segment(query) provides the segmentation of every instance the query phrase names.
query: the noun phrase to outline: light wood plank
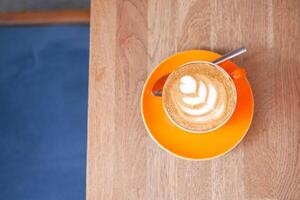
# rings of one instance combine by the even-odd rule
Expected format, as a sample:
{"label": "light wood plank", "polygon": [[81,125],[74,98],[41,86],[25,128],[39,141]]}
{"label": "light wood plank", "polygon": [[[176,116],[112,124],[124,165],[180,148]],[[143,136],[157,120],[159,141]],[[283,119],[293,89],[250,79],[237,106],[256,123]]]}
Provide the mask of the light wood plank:
{"label": "light wood plank", "polygon": [[273,58],[277,61],[276,62],[272,69],[275,71],[275,81],[276,94],[273,100],[275,103],[276,115],[273,117],[276,121],[276,126],[277,130],[269,140],[274,140],[276,143],[276,177],[275,194],[278,199],[300,199],[300,115],[300,59],[299,55],[300,33],[300,25],[299,21],[300,17],[300,1],[286,1],[284,2],[275,0],[274,3],[274,31],[274,40],[276,41],[274,45],[275,53]]}
{"label": "light wood plank", "polygon": [[[176,20],[176,12],[177,4],[172,0],[167,0],[163,1],[159,0],[152,0],[148,2],[148,75],[158,63],[162,60],[176,52]],[[147,144],[147,176],[146,189],[147,199],[177,199],[177,192],[176,194],[178,180],[176,158],[168,154],[163,150],[157,147],[157,146],[149,137]],[[169,186],[167,187],[162,187],[162,185]]]}
{"label": "light wood plank", "polygon": [[115,161],[114,164],[115,172],[112,177],[114,181],[113,199],[145,199],[146,186],[146,175],[145,171],[146,161],[146,144],[147,136],[144,130],[144,126],[140,114],[140,97],[144,81],[146,76],[147,62],[147,2],[140,0],[131,0],[129,1],[117,0],[117,10],[116,53],[116,63],[114,67],[116,71],[115,76],[115,99],[114,103],[115,129],[111,131],[116,135],[115,141],[110,144],[114,146]]}
{"label": "light wood plank", "polygon": [[116,172],[115,167],[116,157],[115,144],[117,136],[115,118],[115,107],[114,103],[116,98],[115,95],[115,79],[116,71],[115,67],[116,63],[116,33],[117,28],[116,25],[116,1],[92,1],[91,22],[93,24],[91,27],[91,33],[98,33],[96,34],[91,34],[90,41],[90,59],[89,78],[88,125],[87,178],[87,199],[113,199],[114,181],[113,177]]}

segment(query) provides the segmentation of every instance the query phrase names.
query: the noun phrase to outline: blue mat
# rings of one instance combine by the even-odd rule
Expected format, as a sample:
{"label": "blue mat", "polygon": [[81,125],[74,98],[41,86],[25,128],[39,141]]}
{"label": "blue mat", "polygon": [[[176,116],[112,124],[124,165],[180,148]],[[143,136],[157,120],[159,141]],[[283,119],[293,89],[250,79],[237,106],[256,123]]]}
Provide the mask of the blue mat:
{"label": "blue mat", "polygon": [[0,34],[0,200],[85,200],[86,155],[87,107],[89,31],[89,26],[74,25],[60,26],[14,27],[0,27]]}

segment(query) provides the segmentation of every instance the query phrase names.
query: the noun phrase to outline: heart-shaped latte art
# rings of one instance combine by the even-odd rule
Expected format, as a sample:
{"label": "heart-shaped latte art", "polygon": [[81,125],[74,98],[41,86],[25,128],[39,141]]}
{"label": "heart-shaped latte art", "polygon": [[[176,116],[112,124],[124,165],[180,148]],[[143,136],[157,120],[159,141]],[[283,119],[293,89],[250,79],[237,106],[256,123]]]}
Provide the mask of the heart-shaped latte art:
{"label": "heart-shaped latte art", "polygon": [[188,118],[188,120],[192,120],[195,122],[206,122],[220,118],[224,113],[225,109],[226,97],[223,95],[226,94],[225,89],[222,84],[216,84],[216,82],[204,76],[195,78],[188,75],[184,75],[180,80],[179,89],[182,94],[177,100],[177,104],[184,118]]}

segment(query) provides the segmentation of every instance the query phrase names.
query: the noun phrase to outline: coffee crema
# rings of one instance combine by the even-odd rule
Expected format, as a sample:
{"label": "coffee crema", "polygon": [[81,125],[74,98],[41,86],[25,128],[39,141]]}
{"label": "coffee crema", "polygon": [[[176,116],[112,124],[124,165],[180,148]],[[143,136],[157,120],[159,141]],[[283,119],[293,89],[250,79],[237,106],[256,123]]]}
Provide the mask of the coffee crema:
{"label": "coffee crema", "polygon": [[237,95],[236,94],[236,90],[233,82],[227,73],[222,71],[212,64],[204,62],[196,62],[192,63],[188,63],[174,71],[168,78],[164,86],[162,95],[164,108],[168,116],[175,124],[188,131],[195,132],[206,132],[215,129],[224,123],[230,116],[235,108]]}

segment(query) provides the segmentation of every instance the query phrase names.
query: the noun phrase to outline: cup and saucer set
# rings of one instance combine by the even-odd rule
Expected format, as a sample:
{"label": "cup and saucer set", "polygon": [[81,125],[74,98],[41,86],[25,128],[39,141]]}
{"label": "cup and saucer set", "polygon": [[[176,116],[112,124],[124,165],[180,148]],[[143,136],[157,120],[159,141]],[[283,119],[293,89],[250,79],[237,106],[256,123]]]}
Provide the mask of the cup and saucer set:
{"label": "cup and saucer set", "polygon": [[161,96],[153,95],[153,88],[156,87],[158,81],[163,77],[168,77],[168,75],[187,63],[203,61],[210,63],[222,56],[221,55],[207,50],[192,50],[178,53],[164,60],[151,72],[146,81],[141,96],[141,111],[144,124],[150,136],[161,148],[175,156],[183,159],[192,160],[207,160],[221,156],[228,152],[238,145],[245,136],[251,124],[254,110],[254,102],[251,87],[247,79],[245,71],[230,60],[223,62],[217,65],[229,74],[237,77],[232,78],[236,91],[236,101],[234,109],[226,121],[218,127],[205,132],[192,132],[177,125],[170,117],[164,108],[163,102]]}

